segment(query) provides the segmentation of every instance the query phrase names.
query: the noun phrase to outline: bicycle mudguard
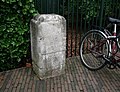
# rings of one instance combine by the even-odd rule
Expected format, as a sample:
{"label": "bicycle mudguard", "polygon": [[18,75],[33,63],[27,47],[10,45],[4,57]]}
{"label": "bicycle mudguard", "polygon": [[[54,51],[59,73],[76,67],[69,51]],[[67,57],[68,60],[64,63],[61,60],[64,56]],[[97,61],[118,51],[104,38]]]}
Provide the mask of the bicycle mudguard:
{"label": "bicycle mudguard", "polygon": [[107,36],[112,35],[112,34],[106,29],[112,25],[110,24],[105,28],[99,26],[93,25],[92,24],[92,29],[100,30],[100,31],[104,32]]}
{"label": "bicycle mudguard", "polygon": [[99,26],[93,25],[92,24],[92,29],[97,29],[103,31],[104,31],[104,28]]}

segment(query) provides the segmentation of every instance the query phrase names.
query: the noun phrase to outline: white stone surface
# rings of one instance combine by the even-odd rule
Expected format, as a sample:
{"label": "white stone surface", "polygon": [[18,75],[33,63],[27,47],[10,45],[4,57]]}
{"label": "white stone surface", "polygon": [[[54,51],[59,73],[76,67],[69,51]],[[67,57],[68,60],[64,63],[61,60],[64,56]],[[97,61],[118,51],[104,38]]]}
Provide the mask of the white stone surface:
{"label": "white stone surface", "polygon": [[66,50],[66,22],[65,18],[59,15],[52,14],[40,15],[38,13],[38,15],[34,17],[31,21],[30,25],[31,39],[31,48],[33,64],[33,69],[38,76],[39,78],[43,79],[45,78],[57,76],[63,73],[65,68],[65,62],[66,54],[65,56]]}

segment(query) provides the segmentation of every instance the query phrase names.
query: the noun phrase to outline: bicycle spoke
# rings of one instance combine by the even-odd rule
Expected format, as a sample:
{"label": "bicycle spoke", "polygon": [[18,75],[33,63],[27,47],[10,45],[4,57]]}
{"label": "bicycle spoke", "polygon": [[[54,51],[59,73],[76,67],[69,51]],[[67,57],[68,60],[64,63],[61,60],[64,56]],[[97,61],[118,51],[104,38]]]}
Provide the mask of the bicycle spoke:
{"label": "bicycle spoke", "polygon": [[80,57],[83,63],[88,69],[95,70],[99,69],[105,65],[105,60],[103,56],[104,55],[108,55],[108,47],[107,49],[108,45],[107,44],[106,45],[107,41],[102,34],[96,31],[92,31],[94,32],[88,32],[84,37],[82,40],[80,50]]}

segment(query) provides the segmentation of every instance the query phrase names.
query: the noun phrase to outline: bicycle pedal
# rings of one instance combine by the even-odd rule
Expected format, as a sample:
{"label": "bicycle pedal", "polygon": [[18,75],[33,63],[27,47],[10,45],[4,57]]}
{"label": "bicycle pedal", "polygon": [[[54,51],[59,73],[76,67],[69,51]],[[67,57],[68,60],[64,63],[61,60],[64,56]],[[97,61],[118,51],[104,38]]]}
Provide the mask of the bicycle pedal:
{"label": "bicycle pedal", "polygon": [[117,67],[115,65],[111,64],[110,63],[107,67],[110,69],[115,69]]}

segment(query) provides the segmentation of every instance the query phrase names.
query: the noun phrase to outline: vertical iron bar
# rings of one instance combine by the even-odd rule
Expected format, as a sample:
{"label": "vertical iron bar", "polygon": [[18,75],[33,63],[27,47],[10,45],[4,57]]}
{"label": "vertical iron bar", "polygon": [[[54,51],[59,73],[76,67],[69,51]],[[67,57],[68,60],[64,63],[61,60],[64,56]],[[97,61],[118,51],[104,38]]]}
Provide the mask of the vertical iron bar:
{"label": "vertical iron bar", "polygon": [[[55,5],[54,2],[55,4],[54,0],[52,0],[51,4],[52,2],[52,12],[54,12],[55,11],[54,6]],[[51,8],[50,6],[49,8]]]}
{"label": "vertical iron bar", "polygon": [[[95,21],[94,17],[96,10],[95,12],[95,8],[93,8],[93,16],[91,22],[92,26],[94,23],[94,19]],[[94,4],[96,2],[94,1],[90,4],[94,5],[93,4],[96,5],[97,4]]]}
{"label": "vertical iron bar", "polygon": [[114,18],[116,18],[116,12],[117,6],[116,8],[117,1],[114,1]]}
{"label": "vertical iron bar", "polygon": [[98,7],[96,19],[96,24],[97,26],[99,21],[98,18],[99,20],[99,15],[98,14],[100,10],[99,9],[100,5],[101,1],[100,3],[101,0],[97,0]]}
{"label": "vertical iron bar", "polygon": [[[119,11],[118,17],[120,20],[120,8]],[[119,5],[119,9],[120,7],[120,3],[118,1]]]}
{"label": "vertical iron bar", "polygon": [[118,6],[119,10],[118,8],[118,19],[120,19],[120,5],[119,0],[118,0],[118,4],[119,2]]}
{"label": "vertical iron bar", "polygon": [[[54,0],[50,0],[52,1],[48,0],[49,4],[49,6],[48,7],[50,8],[48,8],[50,13],[52,12],[53,14],[54,10]],[[50,6],[50,5],[52,5],[52,9]]]}
{"label": "vertical iron bar", "polygon": [[71,39],[71,58],[72,56],[73,45],[72,41],[73,43],[73,38],[74,32],[73,34],[74,30],[74,0],[72,0],[72,26]]}
{"label": "vertical iron bar", "polygon": [[115,17],[114,12],[115,14],[114,9],[114,0],[111,1],[113,1],[112,4],[112,17]]}
{"label": "vertical iron bar", "polygon": [[75,37],[75,57],[77,53],[77,51],[76,51],[78,47],[77,45],[79,44],[77,44],[78,36],[78,6],[79,8],[78,4],[79,4],[78,0],[76,1],[77,5],[77,9],[76,12],[77,10],[76,17],[76,24]]}
{"label": "vertical iron bar", "polygon": [[[92,10],[88,11],[88,13],[89,11],[88,16],[90,19],[88,19],[87,26],[88,24],[87,31],[91,28],[90,27],[91,23],[90,25],[91,17],[93,17],[89,14],[92,13],[90,11]],[[89,3],[91,9],[91,4],[93,3],[92,0],[89,0]],[[90,4],[90,2],[91,2],[91,3]],[[93,9],[93,11],[94,11],[94,10]]]}
{"label": "vertical iron bar", "polygon": [[[79,11],[81,11],[80,18],[80,31],[84,31],[82,29],[82,10]],[[82,0],[82,4],[80,5],[83,5],[83,0]]]}
{"label": "vertical iron bar", "polygon": [[[41,3],[40,2],[41,6],[40,4],[41,11],[40,11],[42,14],[42,0],[40,1]],[[36,1],[36,3],[37,3],[37,2]]]}
{"label": "vertical iron bar", "polygon": [[105,21],[106,17],[105,19],[106,15],[105,16],[106,11],[106,4],[105,2],[106,2],[108,1],[105,1],[104,3],[104,8],[105,8],[103,12],[103,20],[104,18],[103,22],[103,26],[105,26],[105,25],[106,19]]}
{"label": "vertical iron bar", "polygon": [[[49,11],[49,2],[50,1],[46,0],[46,6],[47,4],[46,10],[48,14]],[[41,1],[42,1],[43,0],[41,0]]]}
{"label": "vertical iron bar", "polygon": [[[117,18],[117,8],[115,8],[115,18]],[[115,4],[116,7],[118,3],[117,4],[118,0],[117,0]]]}
{"label": "vertical iron bar", "polygon": [[[83,31],[82,25],[83,27],[82,22],[83,22],[82,18],[83,20],[82,15],[83,17],[82,13],[82,9],[79,11],[81,12],[80,17],[80,29],[79,33],[80,37],[79,42],[79,52],[77,53],[80,53],[80,42],[82,37]],[[83,0],[82,0],[81,5],[82,7],[83,4]]]}
{"label": "vertical iron bar", "polygon": [[113,5],[113,1],[115,0],[112,0],[112,6],[111,4],[112,10],[111,9],[112,12],[111,17],[113,17],[113,7],[114,9]]}
{"label": "vertical iron bar", "polygon": [[104,1],[106,0],[102,0],[101,2],[100,9],[100,24],[99,24],[101,28],[103,20],[103,15],[104,5]]}
{"label": "vertical iron bar", "polygon": [[65,10],[64,4],[64,0],[62,1],[63,3],[62,9],[63,7],[62,12],[61,10],[63,17],[64,15],[64,8]]}
{"label": "vertical iron bar", "polygon": [[[85,18],[84,23],[84,32],[86,32],[86,18],[87,20],[86,16],[85,17],[84,20]],[[87,6],[86,7],[85,11],[85,15],[87,14]],[[87,0],[84,1],[86,1],[85,4],[86,5],[88,5],[87,4]]]}
{"label": "vertical iron bar", "polygon": [[69,55],[69,31],[68,33],[69,29],[69,0],[68,0],[67,5],[68,5],[67,8],[67,30],[68,28],[67,33],[67,46],[66,44],[67,48],[66,46],[67,56],[66,57],[70,56]]}
{"label": "vertical iron bar", "polygon": [[60,7],[60,1],[58,0],[58,13],[57,11],[58,15],[60,12],[59,7],[60,9],[59,5]]}
{"label": "vertical iron bar", "polygon": [[[45,4],[42,6],[47,5],[45,7],[47,8],[46,11],[47,14],[49,10],[49,2],[50,1],[46,0],[46,4]],[[43,0],[40,1],[42,2]],[[45,1],[44,0],[44,2],[45,2]]]}

